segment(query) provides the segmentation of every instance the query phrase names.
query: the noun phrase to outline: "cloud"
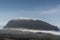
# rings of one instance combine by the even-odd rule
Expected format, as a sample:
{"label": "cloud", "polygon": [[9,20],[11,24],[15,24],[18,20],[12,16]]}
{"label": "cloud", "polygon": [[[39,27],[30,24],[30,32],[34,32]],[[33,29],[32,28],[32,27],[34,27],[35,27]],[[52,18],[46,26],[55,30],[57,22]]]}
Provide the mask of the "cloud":
{"label": "cloud", "polygon": [[20,10],[16,12],[18,13],[22,13],[23,14],[24,13],[28,14],[32,14],[36,15],[34,14],[41,15],[45,15],[43,16],[48,15],[48,16],[51,15],[55,15],[60,13],[60,4],[58,5],[53,8],[46,10],[42,10],[39,8],[34,8],[31,10]]}
{"label": "cloud", "polygon": [[31,19],[36,20],[44,20],[41,18],[35,18],[23,17],[17,17],[13,19],[17,20],[22,19],[27,19],[27,20]]}
{"label": "cloud", "polygon": [[56,7],[52,9],[46,10],[41,11],[40,14],[46,15],[50,15],[59,14],[60,12],[60,5],[56,6]]}

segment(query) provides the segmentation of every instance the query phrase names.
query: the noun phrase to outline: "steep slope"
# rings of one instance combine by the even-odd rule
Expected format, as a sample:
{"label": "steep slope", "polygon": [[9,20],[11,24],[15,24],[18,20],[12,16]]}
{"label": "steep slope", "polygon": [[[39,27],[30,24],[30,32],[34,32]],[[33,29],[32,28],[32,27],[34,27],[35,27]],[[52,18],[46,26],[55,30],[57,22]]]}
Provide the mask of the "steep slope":
{"label": "steep slope", "polygon": [[13,20],[15,19],[11,20],[10,20],[4,28],[26,28],[30,29],[43,30],[58,30],[58,28],[57,27],[45,22],[40,20],[36,20],[28,19],[30,20],[25,19]]}

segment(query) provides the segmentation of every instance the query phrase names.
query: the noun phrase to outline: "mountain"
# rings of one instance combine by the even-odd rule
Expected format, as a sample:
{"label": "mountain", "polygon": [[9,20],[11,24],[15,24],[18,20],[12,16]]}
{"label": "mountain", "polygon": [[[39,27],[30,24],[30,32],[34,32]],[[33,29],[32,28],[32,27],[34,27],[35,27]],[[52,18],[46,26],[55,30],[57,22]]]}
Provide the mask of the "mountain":
{"label": "mountain", "polygon": [[17,20],[13,19],[9,21],[4,27],[5,28],[25,28],[30,29],[43,30],[60,30],[55,26],[50,24],[41,20],[37,20],[29,19],[19,19]]}

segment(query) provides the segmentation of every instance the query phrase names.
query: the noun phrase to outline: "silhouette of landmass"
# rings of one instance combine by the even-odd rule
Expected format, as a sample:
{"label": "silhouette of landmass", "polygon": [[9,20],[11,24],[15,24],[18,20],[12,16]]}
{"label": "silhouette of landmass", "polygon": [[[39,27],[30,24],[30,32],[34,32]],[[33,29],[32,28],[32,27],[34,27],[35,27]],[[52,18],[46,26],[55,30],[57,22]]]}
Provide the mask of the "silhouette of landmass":
{"label": "silhouette of landmass", "polygon": [[30,29],[43,30],[60,30],[55,26],[50,24],[41,20],[37,20],[29,19],[16,19],[18,20],[12,19],[14,20],[10,20],[6,25],[6,26],[3,27],[6,28],[25,28]]}

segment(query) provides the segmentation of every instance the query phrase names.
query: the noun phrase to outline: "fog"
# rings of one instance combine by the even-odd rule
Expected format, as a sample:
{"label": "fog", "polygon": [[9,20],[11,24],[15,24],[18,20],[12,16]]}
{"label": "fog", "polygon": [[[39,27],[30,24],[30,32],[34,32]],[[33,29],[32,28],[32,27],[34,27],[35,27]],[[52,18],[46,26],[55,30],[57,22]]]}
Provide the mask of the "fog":
{"label": "fog", "polygon": [[37,33],[37,32],[48,33],[55,35],[60,35],[60,32],[58,31],[54,31],[42,30],[35,30],[23,28],[6,28],[1,30],[15,30],[24,32],[28,32]]}

